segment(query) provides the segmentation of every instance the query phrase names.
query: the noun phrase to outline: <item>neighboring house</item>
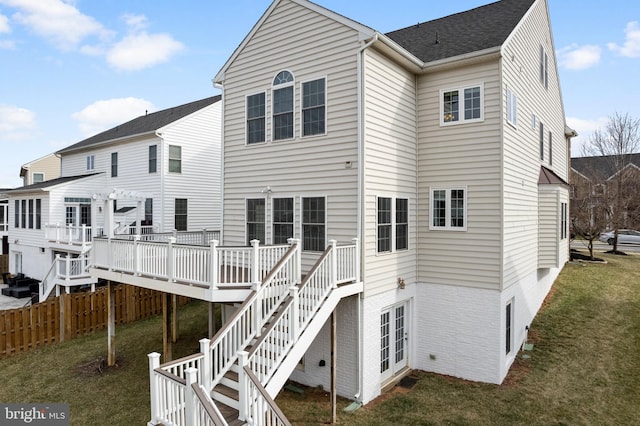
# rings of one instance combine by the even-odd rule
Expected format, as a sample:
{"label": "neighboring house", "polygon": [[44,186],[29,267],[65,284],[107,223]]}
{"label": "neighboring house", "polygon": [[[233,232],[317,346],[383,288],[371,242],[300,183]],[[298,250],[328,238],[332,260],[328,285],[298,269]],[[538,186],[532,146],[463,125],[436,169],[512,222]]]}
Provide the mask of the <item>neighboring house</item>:
{"label": "neighboring house", "polygon": [[136,227],[142,225],[157,232],[219,229],[221,212],[220,201],[220,133],[221,117],[220,96],[215,96],[142,116],[91,137],[61,150],[54,154],[61,159],[61,177],[9,190],[9,214],[10,271],[42,280],[51,274],[56,256],[77,258],[90,250],[93,236],[109,233],[131,233]]}
{"label": "neighboring house", "polygon": [[[211,343],[204,342],[199,355],[159,366],[158,354],[151,354],[151,424],[179,422],[193,414],[184,404],[171,402],[169,394],[186,395],[187,407],[196,407],[191,382],[195,380],[216,401],[209,413],[226,405],[238,410],[235,415],[251,424],[260,424],[279,415],[256,381],[274,398],[287,378],[330,390],[332,351],[337,352],[337,393],[366,404],[414,368],[489,383],[502,383],[526,338],[530,324],[569,256],[567,216],[570,131],[566,129],[547,0],[506,0],[384,34],[306,0],[274,0],[213,81],[223,92],[223,213],[222,246],[198,255],[208,263],[197,278],[114,261],[125,249],[103,244],[91,274],[95,276],[187,295],[199,283],[206,301],[226,301],[241,282],[222,253],[245,253],[254,289]],[[292,248],[269,274],[260,274],[268,244],[278,247],[293,237]],[[162,252],[162,260],[178,267],[195,258],[195,254]],[[274,303],[280,303],[275,320],[259,315]],[[355,273],[348,273],[349,258],[357,265]],[[252,243],[253,251],[243,252],[237,247]],[[296,264],[286,266],[299,255],[300,276]],[[145,253],[129,242],[138,257]],[[198,395],[201,406],[211,404]]]}
{"label": "neighboring house", "polygon": [[8,189],[0,188],[0,236],[2,242],[0,246],[0,254],[4,255],[9,253],[8,244],[8,224],[9,220],[8,205],[8,197],[7,193]]}
{"label": "neighboring house", "polygon": [[611,156],[576,157],[571,159],[571,174],[570,178],[572,194],[571,193],[572,205],[582,205],[586,199],[589,203],[604,203],[604,209],[608,214],[607,227],[611,229],[614,227],[612,215],[617,205],[616,195],[621,194],[620,204],[621,214],[619,228],[627,228],[638,229],[640,225],[640,187],[640,153],[635,153],[622,156],[618,158]]}
{"label": "neighboring house", "polygon": [[23,181],[23,186],[27,186],[33,184],[40,183],[47,180],[55,179],[61,175],[60,165],[61,161],[59,156],[54,153],[25,164],[21,167],[20,176]]}

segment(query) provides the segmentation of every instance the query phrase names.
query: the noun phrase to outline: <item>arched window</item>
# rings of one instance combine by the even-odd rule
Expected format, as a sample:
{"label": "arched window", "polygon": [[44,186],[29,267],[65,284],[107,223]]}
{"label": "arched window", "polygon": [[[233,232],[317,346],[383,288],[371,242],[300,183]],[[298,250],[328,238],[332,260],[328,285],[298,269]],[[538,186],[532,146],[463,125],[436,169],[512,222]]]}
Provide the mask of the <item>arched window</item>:
{"label": "arched window", "polygon": [[294,137],[294,76],[288,71],[281,71],[275,77],[273,83],[273,140],[289,139]]}

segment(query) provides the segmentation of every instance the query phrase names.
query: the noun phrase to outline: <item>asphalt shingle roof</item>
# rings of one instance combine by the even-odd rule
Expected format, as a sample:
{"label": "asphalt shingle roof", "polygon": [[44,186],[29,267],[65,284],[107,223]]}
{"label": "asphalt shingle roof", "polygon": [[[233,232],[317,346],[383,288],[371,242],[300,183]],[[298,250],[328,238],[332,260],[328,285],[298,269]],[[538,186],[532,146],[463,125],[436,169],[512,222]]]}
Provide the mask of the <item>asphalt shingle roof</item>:
{"label": "asphalt shingle roof", "polygon": [[424,62],[429,62],[501,46],[512,32],[532,5],[535,0],[502,0],[497,2],[445,17],[391,32],[386,35],[405,49]]}
{"label": "asphalt shingle roof", "polygon": [[90,174],[71,176],[61,177],[29,185],[7,190],[7,192],[14,192],[12,191],[20,192],[27,191],[38,190],[69,182],[96,175],[101,173],[94,173]]}
{"label": "asphalt shingle roof", "polygon": [[121,138],[154,131],[197,111],[216,102],[220,101],[221,96],[217,95],[171,108],[144,115],[88,138],[70,146],[58,151],[57,153],[64,153]]}
{"label": "asphalt shingle roof", "polygon": [[[590,157],[576,157],[571,159],[571,168],[588,178],[595,177],[599,179],[607,179],[612,177],[617,171],[615,167],[615,163],[610,156],[592,156]],[[632,154],[628,154],[627,158],[623,159],[625,164],[632,164],[640,168],[640,153],[636,153]]]}

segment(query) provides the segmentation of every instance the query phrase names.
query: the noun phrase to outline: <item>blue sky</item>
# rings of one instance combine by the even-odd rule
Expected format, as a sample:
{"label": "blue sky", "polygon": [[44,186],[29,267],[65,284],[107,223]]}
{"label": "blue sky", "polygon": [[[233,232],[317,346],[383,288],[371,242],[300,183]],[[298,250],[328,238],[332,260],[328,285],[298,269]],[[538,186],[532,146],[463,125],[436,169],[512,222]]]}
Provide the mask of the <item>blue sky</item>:
{"label": "blue sky", "polygon": [[[140,115],[217,94],[211,83],[212,78],[270,4],[269,0],[235,0],[230,2],[191,0],[176,1],[154,0],[114,1],[82,0],[0,0],[0,144],[3,160],[0,170],[0,187],[20,186],[19,172],[21,165]],[[573,156],[580,154],[580,145],[616,111],[640,119],[640,2],[597,2],[593,0],[549,0],[567,123],[581,134],[574,144]],[[437,2],[421,0],[369,1],[315,0],[319,4],[384,33],[486,4],[491,0],[464,0]]]}

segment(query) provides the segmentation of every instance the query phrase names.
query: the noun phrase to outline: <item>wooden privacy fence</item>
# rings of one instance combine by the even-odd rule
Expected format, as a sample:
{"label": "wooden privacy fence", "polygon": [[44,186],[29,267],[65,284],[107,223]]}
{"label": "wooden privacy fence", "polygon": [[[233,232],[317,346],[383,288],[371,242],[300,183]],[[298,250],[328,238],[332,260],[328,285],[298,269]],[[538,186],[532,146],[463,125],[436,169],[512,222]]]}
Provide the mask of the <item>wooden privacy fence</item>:
{"label": "wooden privacy fence", "polygon": [[[107,328],[108,317],[107,302],[108,295],[106,286],[93,292],[85,292],[62,294],[58,297],[50,298],[43,302],[22,308],[0,311],[0,356],[11,354],[93,333]],[[123,324],[150,317],[162,313],[163,292],[123,284],[115,286],[115,324]],[[178,296],[178,305],[187,304],[188,298]]]}

